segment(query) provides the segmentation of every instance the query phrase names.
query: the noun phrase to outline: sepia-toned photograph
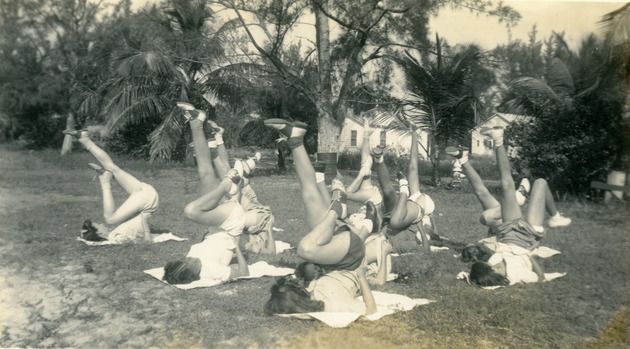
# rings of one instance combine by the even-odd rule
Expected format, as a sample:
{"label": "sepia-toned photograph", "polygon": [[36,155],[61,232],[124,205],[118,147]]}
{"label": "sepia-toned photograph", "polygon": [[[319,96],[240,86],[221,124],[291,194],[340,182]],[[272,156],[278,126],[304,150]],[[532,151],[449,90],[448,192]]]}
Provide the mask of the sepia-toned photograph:
{"label": "sepia-toned photograph", "polygon": [[629,1],[407,0],[0,0],[0,348],[173,348],[272,349],[501,348],[630,348],[630,5]]}

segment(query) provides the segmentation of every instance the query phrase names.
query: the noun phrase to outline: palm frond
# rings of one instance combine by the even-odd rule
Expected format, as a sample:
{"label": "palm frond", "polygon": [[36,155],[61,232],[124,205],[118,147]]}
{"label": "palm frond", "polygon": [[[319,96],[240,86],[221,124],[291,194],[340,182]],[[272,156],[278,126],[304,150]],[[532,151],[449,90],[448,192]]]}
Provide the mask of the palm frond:
{"label": "palm frond", "polygon": [[[110,132],[114,132],[130,123],[136,123],[149,118],[160,118],[163,112],[172,108],[172,104],[160,96],[152,95],[144,95],[144,97],[139,97],[121,96],[120,100],[111,101],[106,110],[112,111],[106,125],[106,129]],[[115,102],[119,102],[119,104],[111,104]]]}
{"label": "palm frond", "polygon": [[175,149],[182,136],[185,125],[182,124],[178,113],[173,108],[163,121],[149,136],[150,144],[150,157],[151,161],[155,160],[156,158],[169,159],[172,153]]}
{"label": "palm frond", "polygon": [[551,63],[548,71],[546,76],[549,87],[554,91],[566,95],[571,95],[575,92],[575,88],[573,80],[566,64],[561,60],[557,58],[554,58]]}
{"label": "palm frond", "polygon": [[603,16],[598,23],[601,31],[605,34],[607,41],[610,42],[610,46],[625,45],[627,46],[630,41],[630,2],[620,8]]}
{"label": "palm frond", "polygon": [[173,64],[171,59],[162,53],[155,51],[135,51],[133,52],[125,52],[118,55],[115,59],[115,64],[117,64],[116,71],[121,76],[146,75],[156,74],[157,75],[175,75],[176,68]]}
{"label": "palm frond", "polygon": [[77,99],[78,105],[77,112],[81,115],[87,115],[85,116],[95,115],[100,112],[103,99],[101,95],[95,91],[89,90],[84,90],[72,96]]}
{"label": "palm frond", "polygon": [[560,100],[559,96],[555,93],[551,87],[541,80],[529,77],[523,77],[512,80],[509,84],[512,89],[521,89],[522,91],[526,91],[536,93],[543,94],[547,96],[556,100]]}

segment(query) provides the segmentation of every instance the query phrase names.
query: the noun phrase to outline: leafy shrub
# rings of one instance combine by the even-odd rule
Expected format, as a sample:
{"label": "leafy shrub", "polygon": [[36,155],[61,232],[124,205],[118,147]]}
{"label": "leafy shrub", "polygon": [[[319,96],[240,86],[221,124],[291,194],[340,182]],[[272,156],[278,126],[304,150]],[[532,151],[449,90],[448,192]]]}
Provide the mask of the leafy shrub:
{"label": "leafy shrub", "polygon": [[[110,139],[107,142],[108,149],[116,154],[148,159],[150,147],[149,140],[149,136],[154,129],[158,126],[160,120],[152,119],[145,119],[140,122],[128,125],[124,128],[112,135]],[[182,151],[176,151],[171,159],[174,160],[178,159],[177,153],[181,159]]]}
{"label": "leafy shrub", "polygon": [[532,176],[546,179],[554,189],[562,193],[584,193],[588,191],[590,182],[595,179],[605,179],[607,173],[616,168],[622,168],[621,155],[624,142],[623,129],[619,122],[610,123],[610,118],[599,117],[600,113],[616,112],[609,107],[601,106],[600,111],[594,110],[598,105],[594,103],[588,106],[584,104],[577,104],[576,109],[554,108],[539,116],[532,124],[517,124],[508,128],[508,140],[518,147],[518,157],[513,159],[516,168],[523,172],[529,171]]}

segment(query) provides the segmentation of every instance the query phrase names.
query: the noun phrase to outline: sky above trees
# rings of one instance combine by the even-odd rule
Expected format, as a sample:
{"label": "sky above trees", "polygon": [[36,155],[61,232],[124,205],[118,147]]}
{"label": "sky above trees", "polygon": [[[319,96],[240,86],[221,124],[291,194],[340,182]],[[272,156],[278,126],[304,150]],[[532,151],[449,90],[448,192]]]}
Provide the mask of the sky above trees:
{"label": "sky above trees", "polygon": [[[506,1],[505,4],[512,7],[522,15],[518,25],[512,29],[512,38],[526,41],[533,25],[536,25],[538,32],[538,38],[547,38],[553,31],[560,32],[565,31],[565,39],[572,48],[576,48],[584,37],[590,33],[598,31],[597,23],[602,16],[623,6],[625,2],[547,1]],[[510,38],[504,24],[500,23],[494,18],[487,18],[483,16],[478,16],[465,10],[452,10],[447,8],[442,10],[436,18],[432,18],[430,26],[433,33],[436,31],[452,45],[464,43],[474,42],[489,50],[500,44],[507,43]]]}
{"label": "sky above trees", "polygon": [[[504,2],[518,11],[522,17],[518,25],[512,29],[512,39],[520,39],[526,42],[533,25],[537,26],[538,38],[547,38],[553,31],[560,32],[565,31],[567,43],[573,48],[577,47],[582,39],[589,33],[598,31],[597,23],[603,15],[621,7],[625,3],[621,1],[602,1],[598,2],[582,1],[511,1]],[[489,50],[500,44],[508,43],[509,38],[508,31],[503,23],[498,23],[496,18],[487,18],[482,15],[478,16],[466,10],[453,10],[444,7],[437,16],[432,18],[430,26],[433,33],[437,32],[452,45],[474,42]],[[138,9],[147,4],[155,2],[155,0],[133,0],[133,9]],[[334,30],[334,23],[332,23],[330,28]]]}

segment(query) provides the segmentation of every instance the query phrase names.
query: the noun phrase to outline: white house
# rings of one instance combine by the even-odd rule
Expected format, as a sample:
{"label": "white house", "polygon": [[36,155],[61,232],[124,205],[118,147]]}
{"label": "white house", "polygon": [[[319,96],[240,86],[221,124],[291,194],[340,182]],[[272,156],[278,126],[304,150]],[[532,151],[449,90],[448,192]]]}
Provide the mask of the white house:
{"label": "white house", "polygon": [[[370,149],[380,144],[386,146],[388,149],[408,154],[411,146],[411,135],[405,135],[403,136],[396,132],[392,131],[387,131],[381,127],[374,126],[370,123],[370,127],[374,130],[370,138]],[[359,119],[353,116],[347,116],[345,120],[341,133],[340,140],[339,152],[360,152],[363,140],[363,122]],[[423,158],[428,158],[425,149],[427,149],[428,141],[427,132],[421,131],[419,135],[419,155]]]}
{"label": "white house", "polygon": [[471,132],[471,143],[470,152],[472,155],[483,156],[489,156],[493,155],[493,145],[491,139],[485,136],[480,134],[480,130],[484,128],[491,128],[497,126],[506,127],[515,122],[530,122],[533,118],[530,116],[518,115],[514,114],[496,113],[484,122],[476,126]]}

